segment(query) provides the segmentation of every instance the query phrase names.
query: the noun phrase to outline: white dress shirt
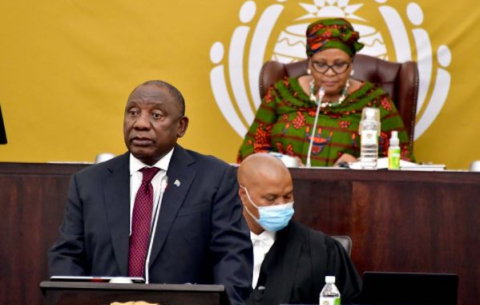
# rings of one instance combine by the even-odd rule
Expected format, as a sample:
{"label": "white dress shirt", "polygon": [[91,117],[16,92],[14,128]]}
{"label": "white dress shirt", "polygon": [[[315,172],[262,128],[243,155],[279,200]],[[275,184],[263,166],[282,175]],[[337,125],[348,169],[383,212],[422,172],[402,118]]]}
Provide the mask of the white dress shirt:
{"label": "white dress shirt", "polygon": [[156,167],[161,169],[154,177],[151,182],[154,190],[153,198],[152,223],[154,219],[155,211],[160,211],[161,204],[160,200],[162,191],[161,188],[162,181],[166,175],[173,152],[174,148],[156,163],[152,166],[147,165],[142,162],[131,154],[129,163],[130,173],[130,237],[132,233],[132,219],[134,204],[137,192],[141,185],[143,177],[141,170],[145,167]]}
{"label": "white dress shirt", "polygon": [[265,231],[258,235],[252,232],[250,234],[253,246],[254,262],[254,266],[252,284],[253,289],[255,289],[257,285],[260,273],[261,266],[264,260],[266,255],[274,244],[276,236],[276,232]]}

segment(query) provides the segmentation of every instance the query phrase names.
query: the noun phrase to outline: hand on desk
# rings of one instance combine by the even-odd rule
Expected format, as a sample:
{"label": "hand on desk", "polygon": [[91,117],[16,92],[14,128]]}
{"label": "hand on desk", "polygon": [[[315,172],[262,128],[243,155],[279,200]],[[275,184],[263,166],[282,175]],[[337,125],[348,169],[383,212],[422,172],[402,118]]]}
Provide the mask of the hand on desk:
{"label": "hand on desk", "polygon": [[350,163],[354,163],[358,161],[358,159],[350,154],[345,153],[339,158],[338,158],[334,165],[336,167],[340,166],[341,163],[345,163],[349,164]]}

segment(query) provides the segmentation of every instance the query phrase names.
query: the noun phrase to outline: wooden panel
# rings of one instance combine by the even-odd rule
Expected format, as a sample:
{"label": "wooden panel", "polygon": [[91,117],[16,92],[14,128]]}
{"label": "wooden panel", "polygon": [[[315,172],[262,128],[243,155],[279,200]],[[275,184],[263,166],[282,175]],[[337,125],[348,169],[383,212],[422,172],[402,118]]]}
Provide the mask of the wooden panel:
{"label": "wooden panel", "polygon": [[459,277],[459,304],[474,304],[480,297],[479,285],[480,281],[480,227],[478,223],[480,216],[480,174],[476,173],[443,172],[439,173],[407,172],[360,172],[329,170],[307,172],[298,169],[292,170],[295,186],[296,219],[309,226],[323,231],[331,235],[349,235],[353,241],[352,258],[360,272],[369,271],[428,272],[458,273]]}
{"label": "wooden panel", "polygon": [[38,287],[39,282],[48,278],[47,265],[47,250],[52,246],[58,235],[58,229],[62,220],[70,174],[85,166],[36,164],[0,164],[0,214],[2,218],[0,225],[0,278],[2,283],[0,287],[0,304],[42,304],[43,298]]}
{"label": "wooden panel", "polygon": [[[360,272],[369,270],[380,271],[449,272],[459,274],[459,305],[475,304],[480,298],[478,286],[480,282],[480,225],[480,174],[464,172],[407,172],[291,169],[295,186],[295,218],[303,223],[332,235],[349,235],[353,241],[352,257]],[[0,163],[0,213],[3,217],[0,223],[0,280],[0,304],[42,304],[43,299],[38,284],[48,278],[46,253],[58,236],[58,228],[63,218],[66,195],[70,176],[87,165],[30,164]]]}

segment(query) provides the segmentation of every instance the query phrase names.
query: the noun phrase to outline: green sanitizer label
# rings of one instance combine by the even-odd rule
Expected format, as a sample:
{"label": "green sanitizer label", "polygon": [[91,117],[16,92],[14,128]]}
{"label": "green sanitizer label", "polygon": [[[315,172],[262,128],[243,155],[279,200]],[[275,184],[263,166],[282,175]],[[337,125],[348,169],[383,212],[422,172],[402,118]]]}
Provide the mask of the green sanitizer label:
{"label": "green sanitizer label", "polygon": [[337,297],[332,297],[328,298],[321,298],[320,300],[320,304],[318,305],[341,305],[341,298]]}
{"label": "green sanitizer label", "polygon": [[398,148],[396,149],[389,149],[388,154],[388,169],[396,170],[400,169],[400,149]]}

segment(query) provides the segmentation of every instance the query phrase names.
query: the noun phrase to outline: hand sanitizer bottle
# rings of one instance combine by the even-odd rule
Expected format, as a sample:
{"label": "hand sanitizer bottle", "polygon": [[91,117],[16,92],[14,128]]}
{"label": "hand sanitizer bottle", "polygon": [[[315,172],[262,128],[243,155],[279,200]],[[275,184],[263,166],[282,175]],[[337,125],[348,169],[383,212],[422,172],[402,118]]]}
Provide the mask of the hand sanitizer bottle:
{"label": "hand sanitizer bottle", "polygon": [[391,137],[389,142],[388,157],[388,169],[391,170],[399,170],[400,168],[400,154],[401,156],[400,149],[398,135],[398,131],[392,131],[391,133]]}

